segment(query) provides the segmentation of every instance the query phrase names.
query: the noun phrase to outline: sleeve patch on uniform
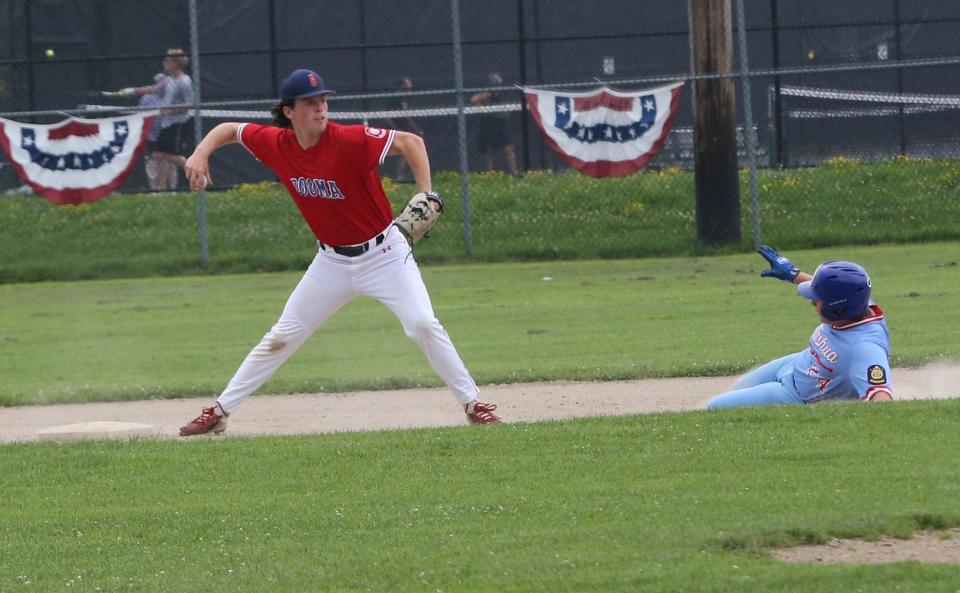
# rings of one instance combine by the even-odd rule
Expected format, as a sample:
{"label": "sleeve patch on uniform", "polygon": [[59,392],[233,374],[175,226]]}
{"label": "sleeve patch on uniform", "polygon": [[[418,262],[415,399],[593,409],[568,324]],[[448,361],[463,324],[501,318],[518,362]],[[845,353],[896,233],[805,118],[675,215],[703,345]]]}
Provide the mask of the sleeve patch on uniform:
{"label": "sleeve patch on uniform", "polygon": [[386,135],[386,131],[384,129],[373,127],[365,127],[364,130],[367,135],[376,138],[382,138]]}
{"label": "sleeve patch on uniform", "polygon": [[873,365],[868,368],[868,383],[872,385],[878,385],[885,384],[887,381],[885,369],[880,365]]}

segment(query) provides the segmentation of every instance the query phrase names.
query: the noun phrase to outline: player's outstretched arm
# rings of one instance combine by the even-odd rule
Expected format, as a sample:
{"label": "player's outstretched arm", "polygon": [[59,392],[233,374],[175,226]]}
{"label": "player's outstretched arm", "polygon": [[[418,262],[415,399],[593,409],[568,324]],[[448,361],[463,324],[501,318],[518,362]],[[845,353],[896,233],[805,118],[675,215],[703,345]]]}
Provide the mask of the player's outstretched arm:
{"label": "player's outstretched arm", "polygon": [[402,155],[406,161],[414,177],[418,189],[422,192],[432,192],[432,184],[429,159],[423,139],[419,136],[413,133],[397,131],[388,154],[393,155]]}
{"label": "player's outstretched arm", "polygon": [[186,161],[184,165],[185,174],[190,183],[191,189],[198,191],[204,189],[208,183],[212,182],[209,166],[209,156],[219,148],[237,141],[237,132],[241,124],[233,122],[227,122],[218,125],[209,132]]}
{"label": "player's outstretched arm", "polygon": [[144,95],[151,94],[157,92],[157,88],[156,85],[143,85],[145,86],[131,87],[127,87],[119,90],[112,94],[123,96]]}

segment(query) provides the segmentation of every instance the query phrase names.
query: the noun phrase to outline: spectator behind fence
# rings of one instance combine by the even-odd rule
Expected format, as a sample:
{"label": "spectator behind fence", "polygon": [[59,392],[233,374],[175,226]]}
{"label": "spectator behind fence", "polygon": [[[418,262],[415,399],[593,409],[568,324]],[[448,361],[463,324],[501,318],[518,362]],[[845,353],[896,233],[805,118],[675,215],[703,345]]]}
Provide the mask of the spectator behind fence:
{"label": "spectator behind fence", "polygon": [[[494,161],[496,154],[502,150],[506,163],[507,171],[512,175],[518,174],[515,150],[507,131],[507,120],[510,115],[506,112],[492,112],[479,115],[477,119],[479,128],[478,139],[478,147],[487,171],[494,170]],[[484,91],[471,96],[470,101],[472,105],[480,107],[486,106],[494,107],[505,102],[500,91]],[[496,72],[491,72],[488,78],[490,85],[498,87],[503,87],[503,80],[500,74]]]}
{"label": "spectator behind fence", "polygon": [[[177,169],[173,162],[156,158],[157,143],[161,130],[160,121],[155,121],[148,132],[145,156],[145,169],[149,190],[164,190],[177,187]],[[161,109],[162,105],[160,97],[153,93],[142,95],[139,102],[140,107]],[[159,84],[167,75],[161,73],[157,73],[154,78],[155,84]]]}
{"label": "spectator behind fence", "polygon": [[[422,128],[411,116],[394,116],[385,119],[385,128],[408,132],[424,137],[424,132]],[[395,158],[396,164],[394,181],[402,183],[410,182],[409,168],[404,158]],[[384,106],[389,110],[406,111],[411,109],[408,96],[397,96]],[[412,78],[408,76],[402,76],[399,81],[399,90],[403,92],[410,91],[414,88]]]}
{"label": "spectator behind fence", "polygon": [[[182,168],[186,161],[186,156],[192,152],[194,144],[193,119],[186,108],[164,109],[154,124],[159,126],[156,148],[152,153],[152,158]],[[164,78],[150,85],[124,88],[119,92],[124,95],[157,95],[161,107],[192,103],[194,98],[191,78],[184,71],[189,59],[181,48],[170,48],[163,59]],[[176,181],[172,186],[162,187],[165,181],[161,173],[158,179],[159,189],[176,189]]]}

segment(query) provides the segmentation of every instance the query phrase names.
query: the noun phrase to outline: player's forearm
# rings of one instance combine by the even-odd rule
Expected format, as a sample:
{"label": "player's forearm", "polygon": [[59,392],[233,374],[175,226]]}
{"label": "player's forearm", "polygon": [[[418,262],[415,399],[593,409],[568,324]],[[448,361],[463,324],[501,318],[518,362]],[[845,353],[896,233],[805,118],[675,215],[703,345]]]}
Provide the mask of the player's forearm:
{"label": "player's forearm", "polygon": [[237,134],[240,124],[233,122],[226,122],[218,125],[210,131],[196,148],[195,153],[202,156],[207,157],[221,147],[232,143],[237,142]]}
{"label": "player's forearm", "polygon": [[429,159],[423,139],[418,135],[406,132],[396,132],[393,145],[390,152],[394,154],[400,154],[406,161],[414,177],[415,183],[419,191],[427,192],[432,190],[432,184]]}
{"label": "player's forearm", "polygon": [[217,126],[208,133],[196,148],[193,153],[183,164],[185,174],[189,181],[192,189],[197,190],[202,190],[213,181],[210,173],[209,162],[209,156],[220,147],[237,141],[237,132],[241,124],[232,122],[227,122]]}
{"label": "player's forearm", "polygon": [[794,279],[792,280],[793,284],[799,284],[806,281],[812,280],[813,276],[807,273],[803,272],[798,272]]}
{"label": "player's forearm", "polygon": [[421,158],[407,159],[408,164],[413,175],[418,190],[425,192],[432,191],[432,182],[429,161],[424,150]]}

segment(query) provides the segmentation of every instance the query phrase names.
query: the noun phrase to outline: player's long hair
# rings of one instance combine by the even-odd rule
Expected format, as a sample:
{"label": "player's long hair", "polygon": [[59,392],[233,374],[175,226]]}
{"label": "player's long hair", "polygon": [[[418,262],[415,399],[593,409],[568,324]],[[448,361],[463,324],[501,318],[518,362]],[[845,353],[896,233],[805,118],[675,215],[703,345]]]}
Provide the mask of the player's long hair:
{"label": "player's long hair", "polygon": [[271,108],[272,122],[273,125],[279,127],[292,129],[292,122],[284,113],[283,108],[285,107],[294,108],[295,99],[286,99],[278,102]]}

